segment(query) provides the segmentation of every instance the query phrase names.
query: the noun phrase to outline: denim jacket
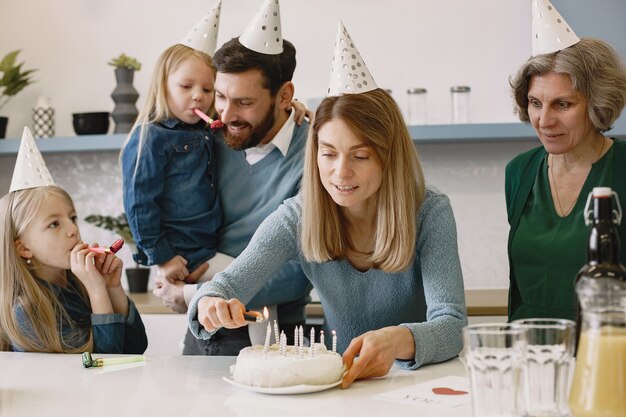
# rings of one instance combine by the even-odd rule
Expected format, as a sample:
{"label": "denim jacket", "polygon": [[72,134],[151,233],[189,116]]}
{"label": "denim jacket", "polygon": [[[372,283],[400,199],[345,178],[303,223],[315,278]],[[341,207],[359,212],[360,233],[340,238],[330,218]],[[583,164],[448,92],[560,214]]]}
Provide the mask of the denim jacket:
{"label": "denim jacket", "polygon": [[163,263],[180,254],[188,261],[187,268],[192,271],[215,255],[218,238],[218,230],[222,221],[222,212],[218,197],[214,155],[214,137],[203,121],[191,126],[173,118],[160,122],[147,124],[142,147],[139,152],[141,126],[134,129],[121,155],[124,205],[129,224],[139,252],[134,258],[138,263],[150,265]]}
{"label": "denim jacket", "polygon": [[[37,279],[39,284],[50,289],[60,302],[70,321],[63,320],[60,324],[60,330],[63,341],[68,348],[76,348],[86,342],[91,333],[93,337],[93,353],[120,353],[131,354],[142,353],[146,350],[148,343],[143,322],[133,302],[128,298],[129,307],[128,316],[116,313],[110,314],[92,314],[89,299],[82,296],[77,278],[68,271],[67,276],[67,286],[63,287]],[[21,332],[34,341],[38,340],[31,322],[37,318],[29,318],[24,311],[22,305],[17,302],[14,307]],[[12,341],[12,351],[25,351],[22,347]]]}

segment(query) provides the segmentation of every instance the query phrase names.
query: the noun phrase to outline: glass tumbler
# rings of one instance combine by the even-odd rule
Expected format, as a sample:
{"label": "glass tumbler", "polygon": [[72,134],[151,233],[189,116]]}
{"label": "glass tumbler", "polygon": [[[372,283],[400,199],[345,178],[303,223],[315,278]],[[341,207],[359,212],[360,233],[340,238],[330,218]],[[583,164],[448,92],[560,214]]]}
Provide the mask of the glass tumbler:
{"label": "glass tumbler", "polygon": [[527,344],[523,372],[525,387],[525,410],[527,415],[535,417],[560,417],[569,415],[568,398],[573,373],[576,327],[572,320],[541,318],[516,320],[512,322],[527,328]]}
{"label": "glass tumbler", "polygon": [[463,335],[466,352],[465,356],[470,382],[473,413],[474,417],[524,417],[523,400],[523,387],[522,372],[526,347],[526,329],[520,325],[500,323],[493,324],[479,324],[466,326],[463,330]]}

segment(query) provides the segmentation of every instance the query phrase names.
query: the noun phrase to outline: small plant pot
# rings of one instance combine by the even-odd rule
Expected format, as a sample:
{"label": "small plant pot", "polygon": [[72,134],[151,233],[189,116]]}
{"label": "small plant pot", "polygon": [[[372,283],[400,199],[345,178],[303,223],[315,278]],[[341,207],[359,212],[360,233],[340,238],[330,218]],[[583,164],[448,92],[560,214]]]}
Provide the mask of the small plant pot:
{"label": "small plant pot", "polygon": [[129,292],[132,293],[143,293],[147,292],[148,283],[151,269],[147,268],[130,268],[125,270],[128,284]]}

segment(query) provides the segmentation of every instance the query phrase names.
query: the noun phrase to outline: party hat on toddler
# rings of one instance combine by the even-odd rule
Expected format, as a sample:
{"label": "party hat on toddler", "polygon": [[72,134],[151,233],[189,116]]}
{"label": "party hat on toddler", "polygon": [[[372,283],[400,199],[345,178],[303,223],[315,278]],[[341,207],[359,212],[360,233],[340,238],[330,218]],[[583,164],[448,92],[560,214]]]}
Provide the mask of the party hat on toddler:
{"label": "party hat on toddler", "polygon": [[264,54],[271,55],[277,55],[283,52],[283,43],[280,16],[279,0],[266,0],[239,38],[239,42],[248,49]]}
{"label": "party hat on toddler", "polygon": [[217,36],[219,27],[221,6],[221,0],[219,0],[211,9],[187,34],[179,43],[204,53],[212,57],[216,49],[217,41]]}
{"label": "party hat on toddler", "polygon": [[34,140],[31,132],[29,128],[25,127],[23,133],[16,161],[10,188],[9,192],[37,187],[54,185],[54,182],[48,170],[41,154]]}
{"label": "party hat on toddler", "polygon": [[341,20],[339,21],[331,72],[327,96],[334,96],[345,94],[363,93],[374,90],[378,88],[366,65]]}
{"label": "party hat on toddler", "polygon": [[581,41],[549,0],[532,0],[532,33],[533,37],[532,50],[532,56],[556,52],[571,46]]}

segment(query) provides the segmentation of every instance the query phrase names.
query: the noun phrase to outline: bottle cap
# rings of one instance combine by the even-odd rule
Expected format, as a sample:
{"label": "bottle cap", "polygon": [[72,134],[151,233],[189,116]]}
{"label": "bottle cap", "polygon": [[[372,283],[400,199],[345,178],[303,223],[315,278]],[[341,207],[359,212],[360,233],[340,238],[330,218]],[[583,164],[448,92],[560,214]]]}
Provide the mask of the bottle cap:
{"label": "bottle cap", "polygon": [[407,89],[407,94],[422,94],[427,93],[427,89],[423,88],[409,88],[411,89]]}

